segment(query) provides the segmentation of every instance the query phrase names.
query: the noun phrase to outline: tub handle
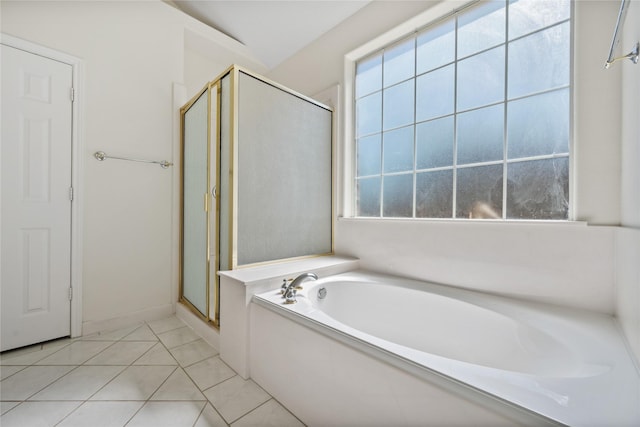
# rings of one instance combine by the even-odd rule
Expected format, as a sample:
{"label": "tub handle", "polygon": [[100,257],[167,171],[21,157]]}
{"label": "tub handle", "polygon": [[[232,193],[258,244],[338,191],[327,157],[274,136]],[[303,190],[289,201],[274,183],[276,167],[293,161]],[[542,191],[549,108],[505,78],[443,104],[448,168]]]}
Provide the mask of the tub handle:
{"label": "tub handle", "polygon": [[297,290],[294,288],[290,288],[287,293],[284,294],[285,300],[284,304],[292,304],[297,302],[296,298],[296,294]]}

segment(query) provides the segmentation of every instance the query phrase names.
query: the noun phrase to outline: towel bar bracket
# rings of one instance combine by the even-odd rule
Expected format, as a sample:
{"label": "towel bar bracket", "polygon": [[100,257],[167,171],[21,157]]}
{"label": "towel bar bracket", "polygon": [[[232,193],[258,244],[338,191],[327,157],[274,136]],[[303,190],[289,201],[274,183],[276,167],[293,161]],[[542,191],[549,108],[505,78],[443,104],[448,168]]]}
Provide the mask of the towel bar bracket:
{"label": "towel bar bracket", "polygon": [[631,60],[634,64],[638,64],[639,60],[640,48],[640,42],[638,42],[634,47],[634,48],[629,54],[619,57],[614,58],[610,60],[605,63],[605,69],[607,69],[614,63],[620,60],[627,59]]}

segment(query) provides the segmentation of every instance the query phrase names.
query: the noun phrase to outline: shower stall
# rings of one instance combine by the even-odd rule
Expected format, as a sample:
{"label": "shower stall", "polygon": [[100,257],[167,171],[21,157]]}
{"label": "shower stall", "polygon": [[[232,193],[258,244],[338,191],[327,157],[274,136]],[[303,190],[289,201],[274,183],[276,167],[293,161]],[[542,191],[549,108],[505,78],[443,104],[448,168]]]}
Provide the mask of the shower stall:
{"label": "shower stall", "polygon": [[331,254],[333,250],[334,213],[332,115],[330,108],[243,68],[234,65],[208,84],[181,108],[181,210],[180,301],[204,320],[220,327],[219,307],[220,301],[218,271],[229,270],[286,259]]}

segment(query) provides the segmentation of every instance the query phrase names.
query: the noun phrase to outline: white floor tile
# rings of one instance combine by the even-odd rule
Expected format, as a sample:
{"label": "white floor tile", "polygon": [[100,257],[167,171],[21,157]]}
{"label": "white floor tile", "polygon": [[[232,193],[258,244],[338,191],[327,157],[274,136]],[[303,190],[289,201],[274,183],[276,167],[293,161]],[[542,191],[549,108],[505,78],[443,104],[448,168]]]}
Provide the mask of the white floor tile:
{"label": "white floor tile", "polygon": [[78,365],[85,362],[106,348],[113,344],[113,342],[91,341],[76,341],[64,347],[51,355],[37,362],[38,365]]}
{"label": "white floor tile", "polygon": [[39,344],[35,344],[21,347],[16,349],[4,351],[5,352],[0,353],[0,360],[7,358],[11,358],[25,355],[26,354],[31,353],[42,350],[42,343],[37,343]]}
{"label": "white floor tile", "polygon": [[123,427],[145,403],[141,401],[132,401],[130,402],[86,402],[63,420],[57,427]]}
{"label": "white floor tile", "polygon": [[177,368],[153,395],[150,400],[164,400],[171,401],[190,400],[188,401],[206,400],[205,396],[200,391],[193,382],[187,375],[182,368]]}
{"label": "white floor tile", "polygon": [[31,396],[44,388],[73,369],[73,366],[30,366],[0,382],[0,399],[8,401],[13,400],[25,400]]}
{"label": "white floor tile", "polygon": [[27,367],[25,366],[0,366],[0,380],[3,380],[8,377],[16,373],[25,368]]}
{"label": "white floor tile", "polygon": [[48,347],[43,349],[26,352],[5,352],[0,359],[0,365],[4,366],[19,365],[30,365],[37,362],[58,351],[61,350],[61,347]]}
{"label": "white floor tile", "polygon": [[133,341],[129,342],[116,342],[111,346],[87,361],[84,365],[130,365],[152,347],[154,346],[154,342],[138,342]]}
{"label": "white floor tile", "polygon": [[143,324],[137,324],[130,326],[114,330],[98,332],[98,333],[82,338],[84,340],[111,341],[117,341],[128,335],[134,331]]}
{"label": "white floor tile", "polygon": [[50,427],[55,425],[82,403],[80,402],[70,401],[72,402],[26,402],[22,403],[0,417],[0,426],[5,427]]}
{"label": "white floor tile", "polygon": [[246,414],[271,398],[271,396],[251,380],[243,380],[239,375],[232,378],[205,391],[205,395],[227,422],[231,423]]}
{"label": "white floor tile", "polygon": [[128,335],[122,338],[122,341],[158,341],[157,337],[149,327],[145,324],[144,324]]}
{"label": "white floor tile", "polygon": [[217,352],[179,319],[173,316],[168,318],[77,339],[65,338],[0,354],[0,426],[36,427],[40,426],[83,427],[163,427],[227,427],[233,421],[235,427],[258,426],[299,426],[303,424],[251,380],[245,381],[220,359]]}
{"label": "white floor tile", "polygon": [[148,325],[152,330],[155,334],[158,334],[186,326],[184,322],[175,316],[170,317],[150,322],[148,322]]}
{"label": "white floor tile", "polygon": [[42,343],[42,348],[43,350],[50,349],[55,349],[55,348],[59,349],[74,342],[75,341],[79,340],[81,338],[77,338],[63,337],[65,338],[61,338],[49,341]]}
{"label": "white floor tile", "polygon": [[[7,402],[3,401],[1,402],[0,403],[0,415],[4,414],[22,402]],[[1,421],[0,424],[1,426]]]}
{"label": "white floor tile", "polygon": [[176,368],[173,366],[132,366],[127,368],[107,385],[93,396],[90,400],[147,400],[160,386]]}
{"label": "white floor tile", "polygon": [[229,426],[208,402],[194,426],[195,427],[226,427]]}
{"label": "white floor tile", "polygon": [[133,365],[177,365],[177,362],[174,358],[166,349],[162,343],[156,343],[152,348],[138,359]]}
{"label": "white floor tile", "polygon": [[198,418],[206,402],[201,401],[199,402],[147,402],[142,408],[127,425],[127,427],[167,427],[192,426]]}
{"label": "white floor tile", "polygon": [[304,427],[304,424],[294,416],[275,400],[271,399],[248,414],[244,416],[232,424],[232,427]]}
{"label": "white floor tile", "polygon": [[122,371],[126,368],[122,366],[80,366],[61,378],[30,398],[29,400],[86,400]]}
{"label": "white floor tile", "polygon": [[173,330],[159,334],[158,336],[161,342],[169,349],[198,340],[200,337],[190,328],[185,326],[185,327]]}
{"label": "white floor tile", "polygon": [[236,373],[218,357],[214,357],[201,361],[184,369],[187,373],[201,390],[205,390],[226,380],[236,375]]}
{"label": "white floor tile", "polygon": [[199,339],[199,340],[170,349],[171,353],[181,366],[185,367],[219,354],[216,350],[203,339]]}

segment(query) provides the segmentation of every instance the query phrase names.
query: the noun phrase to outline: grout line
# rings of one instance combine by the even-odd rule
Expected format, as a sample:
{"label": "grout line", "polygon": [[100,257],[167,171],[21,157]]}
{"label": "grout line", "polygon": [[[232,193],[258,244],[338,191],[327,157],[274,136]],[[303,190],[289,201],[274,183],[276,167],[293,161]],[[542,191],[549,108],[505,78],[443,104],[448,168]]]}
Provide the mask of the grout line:
{"label": "grout line", "polygon": [[[177,360],[169,348],[159,338],[158,334],[150,327],[148,323],[144,322],[129,333],[117,339],[98,339],[94,340],[72,339],[53,352],[42,357],[27,365],[2,365],[7,367],[14,366],[21,366],[19,370],[4,379],[7,379],[29,367],[53,367],[68,366],[72,367],[68,372],[46,385],[23,400],[15,400],[10,402],[18,403],[1,416],[8,414],[16,408],[27,402],[79,402],[77,406],[60,420],[57,425],[63,422],[67,419],[86,403],[93,402],[136,402],[142,404],[122,426],[128,425],[143,409],[149,402],[183,402],[204,403],[192,426],[196,425],[209,405],[226,425],[230,425],[211,401],[206,397],[205,392],[230,380],[239,375],[229,366],[230,371],[233,375],[206,388],[201,388],[185,369],[211,359],[217,358],[228,367],[226,363],[220,359],[220,355],[216,349],[216,354],[184,366]],[[31,397],[77,370],[81,366],[109,367],[118,366],[122,368],[116,375],[100,387],[85,400],[40,400],[28,401]],[[171,372],[146,399],[142,400],[125,399],[121,400],[91,400],[94,396],[110,384],[129,368],[134,366],[164,366],[174,368]],[[81,363],[66,365],[35,365],[44,359],[57,353],[77,341],[90,342],[110,342],[111,344]],[[152,401],[151,399],[158,391],[178,369],[182,370],[204,398],[204,400],[164,400]],[[95,365],[86,365],[87,362],[102,354],[118,342],[140,342],[153,343],[153,345],[130,363],[114,365],[105,364]],[[176,365],[135,365],[135,363],[154,349],[156,349],[159,344],[170,354]],[[147,327],[152,333],[156,340],[130,341],[124,339],[143,327]],[[298,418],[267,392],[269,399],[232,421],[235,422],[272,400],[279,404],[296,419]],[[181,321],[184,325],[159,333],[161,334],[183,328],[192,329]],[[192,341],[173,347],[177,348],[196,342]],[[41,349],[26,353],[27,354],[45,350],[44,345],[41,345]]]}
{"label": "grout line", "polygon": [[195,427],[195,426],[198,422],[205,410],[207,406],[208,401],[207,401],[196,418],[195,419],[191,427]]}

